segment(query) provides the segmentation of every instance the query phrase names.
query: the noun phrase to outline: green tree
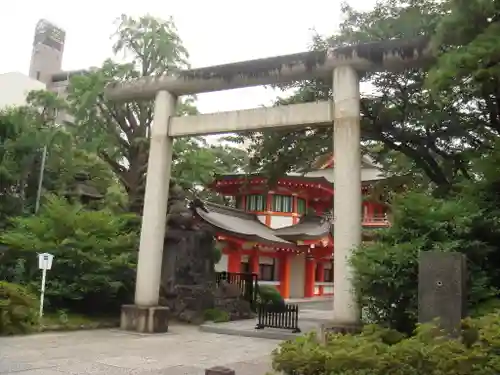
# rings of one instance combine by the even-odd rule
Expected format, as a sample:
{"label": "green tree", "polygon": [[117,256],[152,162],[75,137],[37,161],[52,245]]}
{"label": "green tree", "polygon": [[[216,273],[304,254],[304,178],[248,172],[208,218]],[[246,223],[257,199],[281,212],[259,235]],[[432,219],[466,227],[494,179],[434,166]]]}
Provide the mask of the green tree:
{"label": "green tree", "polygon": [[[127,63],[117,63],[110,60],[105,61],[101,68],[80,76],[73,77],[68,90],[68,99],[71,106],[75,124],[73,129],[80,143],[86,145],[87,149],[95,151],[112,169],[127,192],[131,211],[141,212],[148,158],[150,129],[153,119],[153,101],[138,101],[123,103],[117,103],[107,100],[103,94],[103,89],[108,83],[150,76],[171,75],[188,66],[188,53],[183,44],[172,19],[162,20],[149,16],[141,17],[137,19],[123,15],[119,20],[114,38],[113,53],[123,55]],[[182,101],[178,107],[178,115],[197,113],[191,97]]]}
{"label": "green tree", "polygon": [[174,144],[174,152],[176,156],[173,161],[172,177],[185,189],[202,199],[210,200],[221,203],[224,203],[221,197],[217,195],[207,187],[213,180],[215,174],[244,173],[248,163],[248,153],[244,150],[233,145],[221,144],[209,144],[205,138],[201,137],[179,138]]}
{"label": "green tree", "polygon": [[37,253],[50,252],[55,256],[53,268],[47,281],[46,294],[49,308],[56,309],[66,308],[75,311],[86,313],[103,313],[118,309],[121,304],[130,301],[134,283],[138,233],[129,223],[136,216],[131,214],[117,214],[107,210],[87,210],[84,206],[71,204],[64,198],[52,196],[45,202],[37,216],[20,217],[13,219],[12,227],[0,235],[0,243],[9,249],[3,254],[0,270],[0,279],[29,286],[33,290],[39,290],[40,276],[37,261]]}
{"label": "green tree", "polygon": [[438,62],[428,78],[429,87],[433,89],[436,98],[440,99],[444,92],[449,97],[462,97],[462,104],[475,119],[477,126],[485,129],[483,137],[489,140],[497,138],[500,133],[500,43],[497,36],[500,30],[500,5],[498,1],[492,1],[474,0],[470,1],[456,0],[448,0],[446,4],[447,12],[439,24],[436,32],[433,36],[433,45],[438,58]]}
{"label": "green tree", "polygon": [[425,193],[413,192],[398,197],[393,204],[393,225],[388,229],[381,231],[374,242],[366,244],[355,251],[351,260],[355,271],[354,284],[367,318],[371,321],[408,333],[413,331],[417,318],[418,272],[418,263],[419,253],[423,251],[462,252],[467,256],[471,280],[468,299],[470,307],[475,307],[480,303],[497,295],[499,285],[493,285],[494,267],[489,266],[490,258],[497,250],[497,246],[486,236],[480,234],[486,231],[500,233],[500,228],[492,228],[484,220],[484,202],[479,202],[466,194],[457,196],[453,199],[435,198]]}
{"label": "green tree", "polygon": [[500,154],[496,145],[491,151],[472,161],[472,170],[473,180],[466,180],[456,186],[453,192],[443,197],[435,197],[427,192],[417,191],[400,194],[392,204],[393,222],[391,227],[380,232],[375,242],[366,244],[355,251],[351,261],[355,270],[354,282],[359,298],[368,318],[374,322],[407,332],[411,332],[417,319],[418,259],[420,251],[458,251],[467,255],[469,277],[468,288],[468,304],[471,315],[497,308],[500,289],[500,227],[498,218],[500,217]]}
{"label": "green tree", "polygon": [[[425,184],[431,182],[447,190],[453,183],[465,177],[469,178],[469,159],[481,146],[488,145],[487,132],[477,120],[477,116],[468,109],[468,97],[464,95],[431,94],[425,85],[430,67],[399,72],[361,73],[361,83],[370,84],[372,93],[363,95],[361,105],[363,147],[365,151],[388,168],[392,172],[417,176]],[[394,38],[409,39],[422,36],[432,36],[447,10],[448,3],[435,0],[384,0],[378,2],[373,10],[367,11],[358,11],[347,5],[342,7],[344,21],[340,26],[339,33],[331,37],[315,36],[312,49],[323,50],[328,46],[332,46],[374,41],[382,41]],[[318,128],[291,131],[267,131],[250,136],[255,154],[253,165],[274,174],[279,174],[295,168],[307,167],[320,155],[331,151],[332,141],[332,128]],[[277,99],[277,105],[282,105],[328,99],[332,97],[331,80],[315,79],[281,87],[294,90],[294,94]],[[404,163],[394,166],[394,160]]]}
{"label": "green tree", "polygon": [[0,226],[4,225],[6,216],[19,214],[33,211],[38,185],[38,179],[41,166],[42,152],[44,146],[50,147],[57,142],[61,149],[67,150],[68,138],[64,132],[56,126],[55,120],[57,111],[64,108],[64,102],[58,99],[54,94],[43,91],[34,91],[28,95],[26,106],[9,108],[0,113],[0,198],[2,203],[0,207],[1,222]]}
{"label": "green tree", "polygon": [[93,155],[76,145],[73,138],[67,128],[66,124],[60,122],[57,115],[67,109],[65,101],[53,93],[42,90],[31,92],[28,96],[26,105],[14,108],[10,108],[0,113],[0,226],[6,226],[8,216],[16,216],[21,214],[34,212],[42,163],[44,146],[47,151],[45,163],[43,168],[42,197],[44,193],[49,192],[64,195],[74,183],[76,174],[84,172],[89,175],[93,186],[104,195],[111,186],[117,184],[116,178],[107,165]]}
{"label": "green tree", "polygon": [[[162,20],[148,16],[141,17],[137,19],[123,15],[119,20],[112,53],[125,56],[126,63],[117,63],[110,60],[105,61],[102,67],[86,74],[74,77],[71,81],[68,98],[75,121],[74,131],[81,145],[88,149],[96,152],[99,157],[111,167],[126,191],[130,210],[134,212],[141,212],[145,185],[145,175],[148,160],[150,128],[153,120],[153,101],[135,101],[124,103],[111,102],[103,96],[103,89],[107,83],[152,76],[173,75],[181,69],[189,68],[188,53],[182,42],[172,19]],[[196,191],[205,197],[212,196],[202,188],[210,181],[213,173],[225,173],[237,171],[248,162],[244,151],[234,147],[209,144],[203,136],[175,140],[172,176],[188,188],[196,187]],[[197,114],[194,98],[188,97],[178,103],[177,116]]]}

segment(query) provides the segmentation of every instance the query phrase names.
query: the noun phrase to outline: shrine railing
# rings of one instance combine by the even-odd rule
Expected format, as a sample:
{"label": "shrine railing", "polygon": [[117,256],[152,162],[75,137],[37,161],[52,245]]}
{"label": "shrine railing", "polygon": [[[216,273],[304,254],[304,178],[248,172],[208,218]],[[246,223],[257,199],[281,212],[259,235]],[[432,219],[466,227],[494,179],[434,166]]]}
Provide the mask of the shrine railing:
{"label": "shrine railing", "polygon": [[[362,224],[363,226],[386,227],[390,226],[390,222],[387,215],[386,214],[383,214],[379,215],[363,215],[362,218]],[[329,220],[333,225],[334,221],[334,217],[333,213],[329,212],[322,215],[325,219]]]}
{"label": "shrine railing", "polygon": [[226,282],[229,284],[236,284],[240,288],[243,298],[251,304],[252,308],[256,307],[258,288],[258,275],[253,273],[238,273],[228,272],[222,271],[224,272],[216,272],[216,286],[219,286],[221,282]]}
{"label": "shrine railing", "polygon": [[277,306],[270,304],[259,304],[257,308],[257,315],[258,313],[256,329],[272,328],[292,330],[295,333],[300,333],[301,331],[298,325],[299,313],[299,304],[285,304],[282,306]]}

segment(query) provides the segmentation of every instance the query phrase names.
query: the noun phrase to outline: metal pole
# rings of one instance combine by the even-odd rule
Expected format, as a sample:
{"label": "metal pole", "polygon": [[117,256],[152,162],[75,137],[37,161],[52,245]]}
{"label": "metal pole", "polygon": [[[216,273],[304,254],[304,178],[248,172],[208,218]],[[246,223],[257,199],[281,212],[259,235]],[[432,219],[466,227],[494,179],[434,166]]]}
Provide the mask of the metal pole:
{"label": "metal pole", "polygon": [[44,302],[44,297],[46,280],[46,276],[47,270],[44,268],[42,271],[41,293],[40,298],[40,306],[39,315],[40,321],[43,316]]}
{"label": "metal pole", "polygon": [[46,145],[45,147],[44,145],[42,156],[41,166],[40,168],[38,184],[36,200],[35,205],[35,215],[38,211],[40,206],[41,195],[43,183],[44,173],[47,155],[48,150]]}

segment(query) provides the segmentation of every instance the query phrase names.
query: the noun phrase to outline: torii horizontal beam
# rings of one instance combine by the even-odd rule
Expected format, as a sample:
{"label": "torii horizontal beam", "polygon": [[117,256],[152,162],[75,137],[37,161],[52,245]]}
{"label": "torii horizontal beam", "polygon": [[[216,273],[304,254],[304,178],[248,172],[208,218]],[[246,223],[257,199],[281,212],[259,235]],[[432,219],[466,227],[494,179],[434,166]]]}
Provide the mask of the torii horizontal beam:
{"label": "torii horizontal beam", "polygon": [[266,107],[234,111],[222,112],[192,116],[173,117],[170,122],[168,136],[176,137],[228,133],[235,133],[249,131],[254,131],[272,128],[279,128],[280,130],[286,128],[316,126],[331,126],[333,119],[333,103],[330,101],[323,101],[310,103],[286,105],[274,107]]}
{"label": "torii horizontal beam", "polygon": [[427,38],[418,38],[413,40],[394,40],[384,41],[332,48],[322,51],[312,51],[201,68],[181,71],[174,75],[166,75],[159,77],[145,77],[128,82],[119,82],[108,85],[105,90],[106,96],[113,100],[122,100],[153,99],[157,91],[165,90],[177,96],[272,84],[285,83],[319,77],[329,76],[334,68],[343,65],[349,65],[359,71],[369,71],[398,70],[422,65],[431,60],[431,51]]}

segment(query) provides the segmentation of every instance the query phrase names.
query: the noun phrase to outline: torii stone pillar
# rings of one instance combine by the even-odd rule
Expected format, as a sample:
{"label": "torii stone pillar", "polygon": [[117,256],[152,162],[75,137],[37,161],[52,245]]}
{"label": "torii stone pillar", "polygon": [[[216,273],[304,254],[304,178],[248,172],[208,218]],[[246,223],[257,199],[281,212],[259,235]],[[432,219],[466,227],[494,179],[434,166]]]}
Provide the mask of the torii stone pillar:
{"label": "torii stone pillar", "polygon": [[351,281],[352,275],[349,259],[353,249],[361,245],[361,175],[360,128],[360,99],[358,74],[352,66],[346,65],[335,68],[333,73],[334,121],[333,143],[334,157],[334,279],[334,292],[333,305],[334,323],[342,327],[358,326],[360,319],[360,313]]}
{"label": "torii stone pillar", "polygon": [[159,294],[164,241],[166,226],[166,218],[173,149],[173,139],[168,134],[170,119],[175,113],[176,98],[167,91],[159,91],[156,95],[149,153],[146,184],[138,259],[135,296],[135,304],[122,307],[121,328],[127,330],[136,330],[149,333],[168,331],[168,308],[159,306]]}

